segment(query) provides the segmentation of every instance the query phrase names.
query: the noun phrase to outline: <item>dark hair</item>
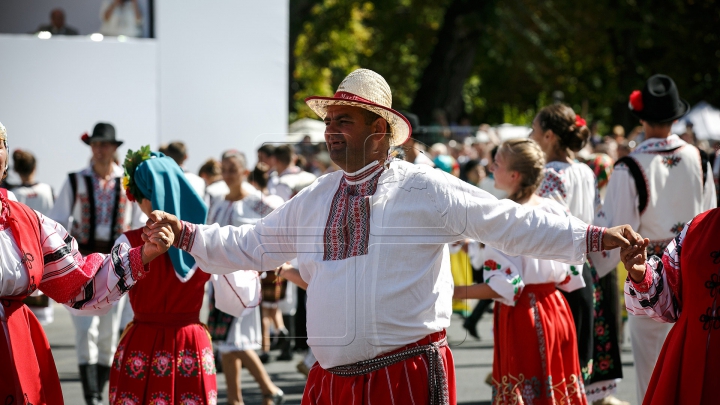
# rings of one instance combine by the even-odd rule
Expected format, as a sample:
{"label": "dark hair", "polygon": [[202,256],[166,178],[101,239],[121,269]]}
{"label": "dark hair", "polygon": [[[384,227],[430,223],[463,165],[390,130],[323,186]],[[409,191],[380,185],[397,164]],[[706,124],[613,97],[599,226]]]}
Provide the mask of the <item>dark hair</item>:
{"label": "dark hair", "polygon": [[553,104],[540,110],[537,116],[539,124],[543,131],[550,130],[559,137],[559,144],[561,148],[570,150],[574,152],[580,151],[585,145],[590,135],[589,129],[586,125],[580,126],[576,126],[576,114],[572,108],[564,104]]}
{"label": "dark hair", "polygon": [[276,148],[274,145],[270,144],[264,144],[258,148],[257,152],[261,152],[267,155],[268,157],[273,156]]}
{"label": "dark hair", "polygon": [[22,150],[17,149],[13,153],[13,165],[14,171],[21,175],[28,175],[32,174],[35,170],[36,166],[36,159],[32,153]]}
{"label": "dark hair", "polygon": [[468,180],[467,173],[476,168],[476,167],[480,165],[480,161],[477,159],[469,159],[465,164],[461,166],[461,169],[459,178],[464,181],[467,182]]}
{"label": "dark hair", "polygon": [[389,135],[390,133],[390,138],[392,138],[392,130],[390,125],[388,121],[378,114],[372,111],[362,108],[361,108],[364,119],[366,125],[370,125],[374,123],[378,118],[382,118],[385,120],[386,124],[386,130]]}
{"label": "dark hair", "polygon": [[237,150],[232,149],[234,150],[229,150],[223,153],[221,157],[221,160],[232,159],[236,159],[241,169],[246,169],[247,165],[246,158],[245,154]]}
{"label": "dark hair", "polygon": [[259,186],[260,190],[264,190],[267,186],[269,179],[269,174],[270,168],[266,163],[259,162],[252,171],[248,177],[248,181],[256,183]]}
{"label": "dark hair", "polygon": [[221,168],[220,164],[216,159],[210,158],[200,167],[199,172],[199,176],[205,174],[209,176],[214,177],[221,175]]}
{"label": "dark hair", "polygon": [[179,141],[175,141],[165,145],[161,146],[158,150],[162,153],[176,161],[179,166],[184,162],[187,157],[187,151],[186,147],[184,143]]}
{"label": "dark hair", "polygon": [[292,147],[288,145],[281,145],[276,147],[274,151],[274,155],[276,159],[276,161],[285,165],[290,165],[292,160],[292,156],[294,152]]}

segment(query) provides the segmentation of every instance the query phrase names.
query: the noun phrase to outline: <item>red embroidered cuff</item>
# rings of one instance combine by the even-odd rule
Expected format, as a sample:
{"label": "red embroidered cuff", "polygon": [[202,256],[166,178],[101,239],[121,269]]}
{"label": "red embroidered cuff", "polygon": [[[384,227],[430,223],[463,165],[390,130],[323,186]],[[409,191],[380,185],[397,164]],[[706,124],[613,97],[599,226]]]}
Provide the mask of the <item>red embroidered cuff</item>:
{"label": "red embroidered cuff", "polygon": [[586,236],[586,253],[595,252],[599,252],[603,250],[602,246],[603,237],[607,228],[589,225],[587,229]]}
{"label": "red embroidered cuff", "polygon": [[131,248],[129,252],[129,261],[133,278],[136,281],[141,279],[145,277],[149,271],[149,265],[143,264],[142,255],[142,246],[139,247]]}
{"label": "red embroidered cuff", "polygon": [[180,235],[176,235],[173,246],[177,248],[185,251],[190,252],[192,248],[194,242],[196,230],[196,225],[185,221],[181,221],[182,225],[182,230]]}
{"label": "red embroidered cuff", "polygon": [[643,293],[647,293],[651,287],[653,278],[652,277],[652,268],[646,262],[645,268],[646,266],[645,273],[643,280],[639,283],[636,283],[632,278],[628,276],[632,286],[637,292]]}

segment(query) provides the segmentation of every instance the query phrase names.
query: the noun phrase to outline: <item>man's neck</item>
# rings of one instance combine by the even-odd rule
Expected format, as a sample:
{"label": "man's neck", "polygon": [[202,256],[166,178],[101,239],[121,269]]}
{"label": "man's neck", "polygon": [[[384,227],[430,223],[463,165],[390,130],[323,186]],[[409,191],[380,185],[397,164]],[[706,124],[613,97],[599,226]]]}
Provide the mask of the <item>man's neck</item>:
{"label": "man's neck", "polygon": [[672,136],[672,131],[665,132],[663,131],[648,131],[650,132],[646,132],[646,139],[663,139],[668,138],[671,134]]}
{"label": "man's neck", "polygon": [[21,177],[22,184],[34,184],[34,172],[33,174],[25,175],[19,175],[20,179]]}
{"label": "man's neck", "polygon": [[97,176],[101,178],[106,179],[110,177],[113,171],[113,166],[112,162],[106,164],[104,163],[93,163],[92,167],[93,171]]}

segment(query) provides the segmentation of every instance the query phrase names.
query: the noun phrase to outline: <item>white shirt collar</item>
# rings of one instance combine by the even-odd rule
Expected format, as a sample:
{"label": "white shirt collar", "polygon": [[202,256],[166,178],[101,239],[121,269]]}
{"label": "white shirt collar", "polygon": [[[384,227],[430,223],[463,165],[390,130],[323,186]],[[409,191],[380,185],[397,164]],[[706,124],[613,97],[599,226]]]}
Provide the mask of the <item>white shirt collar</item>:
{"label": "white shirt collar", "polygon": [[383,166],[379,164],[381,163],[377,160],[356,171],[350,173],[343,171],[343,176],[345,180],[348,184],[360,184],[365,182],[369,180],[377,173],[383,170]]}

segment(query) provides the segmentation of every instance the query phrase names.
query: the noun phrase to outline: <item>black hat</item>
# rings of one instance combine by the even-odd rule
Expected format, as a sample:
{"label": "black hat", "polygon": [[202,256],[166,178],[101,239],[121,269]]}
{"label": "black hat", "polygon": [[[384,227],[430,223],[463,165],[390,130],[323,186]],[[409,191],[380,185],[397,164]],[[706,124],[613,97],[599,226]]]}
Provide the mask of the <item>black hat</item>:
{"label": "black hat", "polygon": [[642,120],[655,123],[664,123],[671,122],[685,115],[688,111],[690,107],[687,101],[680,99],[676,85],[670,77],[665,75],[657,74],[648,79],[642,91],[634,90],[630,96],[629,107],[634,116]]}
{"label": "black hat", "polygon": [[119,146],[124,142],[122,141],[116,140],[116,133],[115,129],[113,125],[108,123],[99,123],[95,125],[93,131],[92,136],[88,136],[86,132],[81,138],[88,146],[93,142],[108,142],[113,143],[117,146]]}

